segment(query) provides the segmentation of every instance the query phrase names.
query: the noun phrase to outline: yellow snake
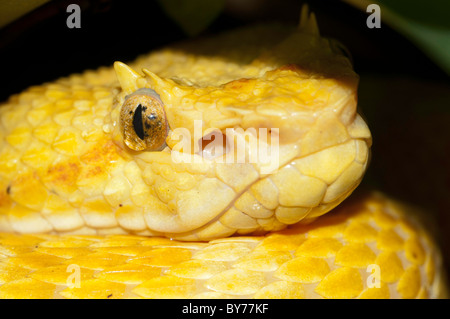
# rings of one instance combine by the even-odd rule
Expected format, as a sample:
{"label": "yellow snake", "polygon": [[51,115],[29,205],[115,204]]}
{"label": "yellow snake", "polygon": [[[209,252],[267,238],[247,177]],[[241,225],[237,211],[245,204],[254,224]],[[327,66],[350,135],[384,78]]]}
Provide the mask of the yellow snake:
{"label": "yellow snake", "polygon": [[321,37],[313,14],[303,9],[299,27],[263,26],[247,28],[204,40],[191,41],[150,53],[129,64],[116,62],[113,67],[72,75],[54,82],[32,87],[12,97],[0,107],[0,298],[398,298],[440,298],[445,291],[439,252],[429,235],[408,217],[409,209],[377,192],[356,194],[341,204],[358,186],[368,165],[371,134],[365,122],[357,112],[358,77],[337,42]]}

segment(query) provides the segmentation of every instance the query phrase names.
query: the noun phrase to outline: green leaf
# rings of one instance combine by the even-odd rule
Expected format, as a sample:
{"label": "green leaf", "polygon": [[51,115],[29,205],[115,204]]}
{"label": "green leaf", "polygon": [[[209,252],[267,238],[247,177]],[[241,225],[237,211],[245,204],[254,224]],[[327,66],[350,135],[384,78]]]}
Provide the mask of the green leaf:
{"label": "green leaf", "polygon": [[190,36],[194,36],[198,34],[208,27],[221,12],[223,9],[225,4],[225,0],[158,0],[163,9],[167,14],[171,18]]}
{"label": "green leaf", "polygon": [[450,75],[450,21],[449,17],[450,7],[450,1],[446,0],[432,0],[424,1],[402,0],[344,0],[366,12],[367,5],[373,3],[378,4],[381,9],[381,19],[390,26],[406,37],[417,46],[445,71]]}

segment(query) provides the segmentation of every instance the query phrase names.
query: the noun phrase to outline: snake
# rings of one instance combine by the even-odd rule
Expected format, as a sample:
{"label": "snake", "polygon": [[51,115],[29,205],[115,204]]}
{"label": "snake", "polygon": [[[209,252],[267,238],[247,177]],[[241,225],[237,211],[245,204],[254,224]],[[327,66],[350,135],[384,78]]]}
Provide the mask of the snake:
{"label": "snake", "polygon": [[442,298],[446,294],[442,257],[431,233],[412,217],[413,208],[376,190],[356,191],[370,162],[371,133],[357,106],[358,75],[354,71],[348,52],[339,41],[320,36],[315,16],[305,7],[296,28],[278,25],[251,26],[206,38],[193,39],[153,51],[129,63],[115,62],[113,66],[90,70],[31,87],[11,97],[0,106],[0,298],[50,299],[55,298],[288,298]]}

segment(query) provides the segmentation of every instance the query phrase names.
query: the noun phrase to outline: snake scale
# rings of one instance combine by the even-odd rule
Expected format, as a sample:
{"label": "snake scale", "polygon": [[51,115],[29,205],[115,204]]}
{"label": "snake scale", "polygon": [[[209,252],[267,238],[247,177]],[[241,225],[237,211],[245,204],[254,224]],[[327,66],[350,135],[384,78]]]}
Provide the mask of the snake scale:
{"label": "snake scale", "polygon": [[[357,192],[345,200],[358,186],[368,165],[372,140],[368,126],[357,112],[358,78],[340,43],[320,36],[314,15],[305,8],[302,12],[299,26],[295,29],[276,25],[249,27],[209,38],[182,43],[147,54],[128,64],[117,62],[112,67],[76,74],[26,90],[9,98],[0,108],[0,298],[441,298],[445,292],[440,254],[429,233],[409,216],[412,209],[378,192]],[[271,151],[268,162],[252,145]]]}

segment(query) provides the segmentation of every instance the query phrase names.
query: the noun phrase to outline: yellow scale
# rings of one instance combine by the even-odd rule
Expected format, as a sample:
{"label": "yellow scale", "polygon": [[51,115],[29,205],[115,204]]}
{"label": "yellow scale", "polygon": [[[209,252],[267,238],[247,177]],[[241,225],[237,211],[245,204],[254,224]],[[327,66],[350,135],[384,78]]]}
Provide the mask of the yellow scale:
{"label": "yellow scale", "polygon": [[286,230],[264,236],[242,236],[219,239],[208,242],[182,242],[159,237],[147,237],[124,235],[97,236],[77,235],[22,235],[0,234],[0,298],[7,298],[369,298],[435,298],[444,296],[445,288],[441,272],[441,261],[429,236],[409,221],[409,214],[414,211],[375,192],[360,194],[347,201],[338,208],[309,225],[297,225]]}

